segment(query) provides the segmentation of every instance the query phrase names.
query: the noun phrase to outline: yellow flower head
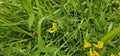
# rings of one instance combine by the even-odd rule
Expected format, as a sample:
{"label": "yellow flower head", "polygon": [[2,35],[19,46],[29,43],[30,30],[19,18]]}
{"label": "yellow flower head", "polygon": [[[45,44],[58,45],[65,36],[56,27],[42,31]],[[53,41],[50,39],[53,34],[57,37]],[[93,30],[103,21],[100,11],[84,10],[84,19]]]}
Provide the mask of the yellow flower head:
{"label": "yellow flower head", "polygon": [[56,29],[57,25],[57,23],[52,23],[52,29]]}
{"label": "yellow flower head", "polygon": [[93,52],[91,48],[90,47],[89,55],[92,56],[100,56],[99,53],[94,50]]}
{"label": "yellow flower head", "polygon": [[91,47],[91,43],[90,43],[85,40],[84,41],[84,48],[86,48]]}
{"label": "yellow flower head", "polygon": [[55,31],[57,27],[57,23],[52,23],[52,28],[48,31],[51,33],[55,32]]}
{"label": "yellow flower head", "polygon": [[95,56],[100,56],[99,53],[94,50],[93,53],[94,51]]}
{"label": "yellow flower head", "polygon": [[115,56],[112,52],[111,56]]}
{"label": "yellow flower head", "polygon": [[95,47],[98,48],[103,48],[104,43],[102,41],[98,41],[98,44],[94,44]]}
{"label": "yellow flower head", "polygon": [[95,56],[94,53],[93,53],[91,48],[90,47],[89,55],[91,56]]}
{"label": "yellow flower head", "polygon": [[120,56],[120,52],[118,52],[118,56]]}
{"label": "yellow flower head", "polygon": [[55,29],[53,29],[49,30],[50,33],[54,33],[55,31]]}

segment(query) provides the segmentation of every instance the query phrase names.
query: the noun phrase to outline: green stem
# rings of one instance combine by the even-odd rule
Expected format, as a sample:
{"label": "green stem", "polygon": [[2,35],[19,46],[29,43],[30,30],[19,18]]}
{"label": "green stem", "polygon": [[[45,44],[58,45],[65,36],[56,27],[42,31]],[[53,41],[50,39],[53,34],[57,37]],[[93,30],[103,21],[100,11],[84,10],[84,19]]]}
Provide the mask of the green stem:
{"label": "green stem", "polygon": [[102,40],[104,43],[112,39],[112,37],[113,39],[115,35],[116,36],[119,32],[120,34],[120,26],[114,29],[110,32],[105,35],[102,39]]}
{"label": "green stem", "polygon": [[42,34],[41,26],[44,20],[48,18],[49,17],[44,17],[40,19],[38,23],[38,31],[37,29],[38,33],[38,56],[39,56],[39,54],[45,46],[45,42],[44,42],[41,32]]}

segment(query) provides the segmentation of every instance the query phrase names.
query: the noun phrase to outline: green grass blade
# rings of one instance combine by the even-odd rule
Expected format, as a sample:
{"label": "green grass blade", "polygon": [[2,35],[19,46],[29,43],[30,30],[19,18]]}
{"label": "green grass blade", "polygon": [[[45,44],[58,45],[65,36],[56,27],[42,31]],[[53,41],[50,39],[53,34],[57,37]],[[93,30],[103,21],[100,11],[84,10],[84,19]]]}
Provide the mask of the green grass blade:
{"label": "green grass blade", "polygon": [[43,39],[42,40],[41,31],[42,33],[41,28],[42,22],[47,18],[44,17],[40,19],[38,23],[38,56],[39,54],[45,46],[45,43]]}
{"label": "green grass blade", "polygon": [[[21,32],[19,33],[24,33],[30,36],[34,36],[32,34],[28,32],[17,26],[9,26],[13,29],[16,29],[13,31]],[[6,25],[13,24],[11,22],[1,17],[0,17],[4,24],[5,23]]]}
{"label": "green grass blade", "polygon": [[29,17],[28,21],[28,25],[29,29],[32,27],[34,20],[34,12],[31,4],[29,0],[22,0],[23,3],[26,10],[27,10]]}
{"label": "green grass blade", "polygon": [[116,36],[119,32],[120,34],[120,26],[114,29],[103,37],[102,40],[104,42],[106,42],[112,39],[112,37],[113,39],[115,35]]}

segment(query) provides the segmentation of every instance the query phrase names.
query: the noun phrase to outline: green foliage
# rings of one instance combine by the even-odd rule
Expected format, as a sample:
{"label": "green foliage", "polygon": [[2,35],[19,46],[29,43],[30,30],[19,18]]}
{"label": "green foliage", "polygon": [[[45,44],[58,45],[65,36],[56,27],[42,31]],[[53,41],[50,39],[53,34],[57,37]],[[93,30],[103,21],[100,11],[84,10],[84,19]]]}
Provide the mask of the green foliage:
{"label": "green foliage", "polygon": [[118,27],[116,28],[109,33],[105,35],[102,39],[103,42],[106,42],[110,40],[119,33],[120,33],[120,27]]}
{"label": "green foliage", "polygon": [[28,13],[29,17],[28,21],[28,25],[29,29],[32,27],[34,20],[34,12],[32,6],[30,2],[30,0],[22,0],[22,2],[24,5],[24,6],[26,9]]}
{"label": "green foliage", "polygon": [[[104,49],[96,49],[102,56],[106,55],[110,55],[112,53],[117,54],[120,50],[120,34],[119,36],[120,28],[120,1],[118,0],[0,0],[0,56],[81,56],[89,56],[89,49],[86,49],[82,46],[84,46],[84,39],[92,43],[95,43],[102,39],[105,43],[104,47],[102,48]],[[49,29],[51,29],[52,25],[52,23],[57,23],[57,28],[55,32],[53,33],[49,33]],[[106,44],[107,41],[108,44]]]}

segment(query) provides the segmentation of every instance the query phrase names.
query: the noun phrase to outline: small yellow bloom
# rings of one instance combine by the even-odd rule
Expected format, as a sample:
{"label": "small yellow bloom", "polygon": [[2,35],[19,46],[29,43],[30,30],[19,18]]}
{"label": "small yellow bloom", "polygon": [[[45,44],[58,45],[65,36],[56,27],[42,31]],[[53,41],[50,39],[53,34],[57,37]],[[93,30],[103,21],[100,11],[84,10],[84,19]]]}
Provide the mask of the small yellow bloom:
{"label": "small yellow bloom", "polygon": [[94,46],[98,48],[103,48],[104,43],[102,41],[98,41],[98,42],[97,46],[95,43]]}
{"label": "small yellow bloom", "polygon": [[112,52],[111,56],[115,56]]}
{"label": "small yellow bloom", "polygon": [[93,53],[91,48],[90,47],[89,55],[91,56],[95,56],[94,53]]}
{"label": "small yellow bloom", "polygon": [[48,31],[51,33],[55,32],[55,31],[57,27],[57,23],[52,23],[52,28]]}
{"label": "small yellow bloom", "polygon": [[99,53],[94,50],[93,53],[94,51],[95,56],[100,56]]}
{"label": "small yellow bloom", "polygon": [[52,29],[56,29],[57,25],[57,23],[52,23]]}
{"label": "small yellow bloom", "polygon": [[89,55],[92,56],[100,56],[99,53],[94,50],[93,52],[91,48],[90,47]]}
{"label": "small yellow bloom", "polygon": [[118,52],[118,56],[120,56],[120,52]]}
{"label": "small yellow bloom", "polygon": [[50,33],[54,33],[55,31],[55,29],[53,29],[49,30]]}
{"label": "small yellow bloom", "polygon": [[86,48],[91,47],[91,43],[90,43],[85,40],[84,41],[84,48]]}

